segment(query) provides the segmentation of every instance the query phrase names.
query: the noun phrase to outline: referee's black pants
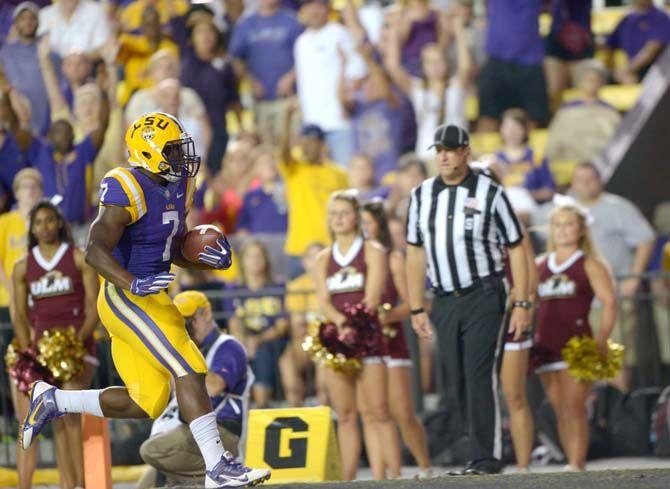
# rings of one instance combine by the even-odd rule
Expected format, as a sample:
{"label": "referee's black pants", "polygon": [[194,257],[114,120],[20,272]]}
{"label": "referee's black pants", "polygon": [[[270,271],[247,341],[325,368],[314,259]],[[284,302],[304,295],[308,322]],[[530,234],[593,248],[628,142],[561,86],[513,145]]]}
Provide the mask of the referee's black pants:
{"label": "referee's black pants", "polygon": [[445,374],[445,385],[448,409],[459,416],[469,438],[471,462],[492,459],[502,459],[502,443],[501,420],[497,393],[498,385],[498,358],[502,344],[502,322],[506,301],[506,290],[502,280],[497,277],[484,278],[479,287],[465,295],[436,295],[433,304],[431,319],[436,329],[440,360]]}

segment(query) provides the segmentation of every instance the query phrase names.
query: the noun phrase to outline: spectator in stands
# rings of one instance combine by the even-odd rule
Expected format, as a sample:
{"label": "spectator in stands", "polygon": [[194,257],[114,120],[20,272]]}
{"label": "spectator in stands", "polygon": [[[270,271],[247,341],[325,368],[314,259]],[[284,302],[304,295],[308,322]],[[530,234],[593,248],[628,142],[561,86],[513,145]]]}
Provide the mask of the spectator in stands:
{"label": "spectator in stands", "polygon": [[541,203],[551,200],[555,189],[555,184],[546,158],[539,157],[529,145],[529,128],[530,122],[526,113],[520,109],[509,109],[503,114],[500,132],[503,143],[502,149],[495,153],[493,168],[501,178],[503,185],[507,188],[521,187],[528,191],[536,202]]}
{"label": "spectator in stands", "polygon": [[539,32],[539,16],[542,8],[543,0],[529,0],[521,2],[514,0],[501,0],[488,3],[487,13],[488,25],[486,47],[489,57],[483,68],[478,86],[479,92],[479,109],[480,117],[478,130],[483,131],[496,131],[503,112],[509,108],[520,107],[528,111],[533,126],[542,126],[548,122],[549,114],[546,85],[542,65],[544,54],[543,42]]}
{"label": "spectator in stands", "polygon": [[28,162],[25,157],[25,150],[30,143],[32,136],[27,130],[21,129],[15,108],[20,96],[12,86],[0,75],[0,163],[0,207],[2,211],[10,209],[15,200],[12,192],[13,182],[17,173],[26,166]]}
{"label": "spectator in stands", "polygon": [[450,2],[448,11],[449,29],[447,57],[449,66],[456,72],[458,71],[458,61],[459,45],[456,39],[454,25],[454,19],[462,18],[465,32],[465,43],[470,53],[471,61],[469,80],[477,80],[482,67],[486,60],[485,44],[486,40],[486,30],[485,19],[480,17],[475,16],[474,0],[456,0]]}
{"label": "spectator in stands", "polygon": [[74,50],[80,50],[89,55],[95,56],[97,52],[111,37],[109,22],[104,6],[100,3],[89,0],[60,0],[52,5],[45,7],[40,11],[38,35],[48,34],[52,50],[62,58]]}
{"label": "spectator in stands", "polygon": [[[0,4],[0,45],[1,45],[7,42],[12,42],[16,39],[17,33],[13,26],[15,9],[21,4],[26,3],[26,0],[6,0]],[[35,0],[30,2],[37,6],[37,10],[51,3],[50,0]]]}
{"label": "spectator in stands", "polygon": [[[148,78],[152,84],[151,88],[141,89],[134,93],[127,105],[124,114],[126,127],[132,123],[135,119],[144,113],[159,110],[161,101],[155,86],[163,80],[179,77],[179,59],[174,52],[169,50],[160,50],[151,57],[147,66]],[[206,110],[202,100],[193,88],[185,87],[180,87],[180,112],[182,117],[198,120],[202,126],[208,125]]]}
{"label": "spectator in stands", "polygon": [[285,307],[290,319],[291,335],[291,342],[297,369],[306,379],[313,370],[314,388],[317,400],[320,405],[328,405],[328,399],[325,387],[324,367],[313,362],[302,347],[302,343],[308,331],[308,325],[320,317],[318,302],[315,291],[314,276],[314,266],[318,253],[326,247],[322,242],[313,242],[308,245],[302,260],[303,273],[286,284]]}
{"label": "spectator in stands", "polygon": [[287,212],[284,187],[279,175],[278,164],[272,151],[267,147],[256,152],[253,172],[258,178],[259,185],[255,188],[247,191],[244,195],[242,205],[237,223],[237,233],[241,232],[255,234],[285,234],[287,230]]}
{"label": "spectator in stands", "polygon": [[0,49],[0,68],[9,83],[29,99],[31,108],[31,120],[30,125],[33,131],[42,136],[46,134],[49,126],[49,107],[46,90],[42,76],[38,55],[36,34],[38,26],[39,7],[35,3],[26,1],[17,5],[12,14],[13,26],[17,37],[13,40],[8,40]]}
{"label": "spectator in stands", "polygon": [[249,190],[258,186],[258,181],[253,171],[252,146],[250,141],[239,139],[230,145],[226,155],[221,169],[214,179],[207,183],[204,198],[205,210],[201,216],[202,222],[217,223],[228,233],[235,231],[240,210],[243,203],[243,197]]}
{"label": "spectator in stands", "polygon": [[[297,39],[294,48],[297,91],[300,102],[302,120],[304,125],[317,125],[323,130],[326,144],[330,152],[332,160],[342,166],[347,166],[353,154],[353,130],[338,96],[340,72],[344,71],[344,78],[352,83],[359,82],[365,75],[365,64],[355,50],[353,38],[345,27],[328,19],[329,8],[328,0],[307,0],[303,5],[301,13],[307,28]],[[346,65],[342,65],[340,51],[343,51]]]}
{"label": "spectator in stands", "polygon": [[280,171],[285,182],[288,207],[288,228],[286,240],[285,251],[289,258],[289,278],[294,278],[302,273],[301,261],[308,245],[314,241],[329,242],[327,226],[323,218],[325,214],[330,196],[333,191],[346,188],[348,183],[346,173],[324,157],[325,135],[322,129],[315,125],[305,125],[302,130],[300,160],[293,156],[290,144],[290,130],[293,114],[297,108],[296,104],[292,103],[287,106],[283,133],[280,142]]}
{"label": "spectator in stands", "polygon": [[27,247],[27,237],[29,212],[42,196],[42,190],[43,180],[41,175],[37,170],[30,168],[25,168],[18,172],[13,182],[13,189],[17,202],[16,209],[0,215],[0,321],[5,327],[2,331],[4,340],[2,344],[6,346],[11,338],[11,329],[7,329],[11,322],[9,309],[10,297],[9,292],[11,288],[10,282],[15,262],[25,254]]}
{"label": "spectator in stands", "polygon": [[[61,91],[69,109],[72,109],[74,104],[74,92],[81,86],[90,81],[93,74],[93,63],[91,58],[84,52],[80,50],[72,50],[63,57],[61,68],[64,79],[60,86]],[[40,49],[43,42],[48,46],[48,40],[44,39],[40,41]],[[52,117],[55,110],[52,106]],[[46,76],[43,74],[46,83],[47,81]]]}
{"label": "spectator in stands", "polygon": [[[375,61],[371,46],[365,44],[360,46],[359,53],[366,63],[367,75],[355,88],[348,84],[343,72],[340,73],[340,82],[339,93],[340,99],[347,112],[352,118],[355,151],[370,158],[374,166],[374,176],[377,181],[381,182],[387,174],[394,172],[397,167],[397,159],[402,151],[403,124],[399,94],[395,93],[388,76],[380,64]],[[347,65],[342,51],[342,64]]]}
{"label": "spectator in stands", "polygon": [[[243,460],[244,454],[242,443],[246,442],[243,437],[249,405],[249,392],[253,379],[253,374],[247,364],[247,355],[242,344],[232,336],[220,330],[212,315],[212,307],[207,297],[200,291],[188,290],[175,296],[174,301],[176,307],[184,317],[189,334],[202,352],[207,364],[206,385],[216,416],[218,431],[225,449]],[[140,446],[140,456],[153,469],[149,475],[145,474],[139,487],[146,488],[167,485],[178,485],[204,481],[205,465],[188,425],[182,422],[175,397],[153,424],[150,438]],[[166,480],[160,482],[161,474]]]}
{"label": "spectator in stands", "polygon": [[591,18],[592,0],[551,0],[551,12],[552,22],[550,31],[545,41],[546,56],[544,62],[548,93],[552,108],[556,108],[560,105],[562,92],[572,84],[570,80],[575,80],[582,61],[592,58],[594,54],[594,41],[591,29]]}
{"label": "spectator in stands", "polygon": [[167,27],[171,19],[186,14],[189,8],[189,2],[186,0],[133,0],[126,5],[120,13],[119,18],[122,30],[126,32],[135,33],[141,28],[143,15],[147,6],[154,6],[158,13],[161,27]]}
{"label": "spectator in stands", "polygon": [[126,104],[131,96],[136,90],[149,87],[153,84],[151,80],[147,79],[146,67],[152,55],[160,50],[166,49],[178,54],[180,49],[171,39],[162,32],[160,22],[160,15],[155,5],[148,5],[142,13],[140,30],[139,34],[122,33],[118,39],[120,45],[118,55],[117,62],[123,65],[124,79],[119,88],[119,100],[122,106]]}
{"label": "spectator in stands", "polygon": [[187,110],[188,108],[182,102],[183,87],[178,79],[174,78],[170,78],[162,81],[154,88],[155,92],[155,98],[158,103],[158,110],[166,113],[175,115],[179,119],[187,133],[191,135],[195,143],[196,154],[201,155],[207,155],[209,151],[209,147],[212,139],[211,128],[205,113],[200,112],[196,114]]}
{"label": "spectator in stands", "polygon": [[255,380],[252,390],[254,402],[258,408],[268,408],[272,395],[281,380],[281,387],[290,406],[301,406],[303,398],[303,390],[295,365],[292,348],[288,348],[290,329],[288,319],[283,302],[283,293],[272,292],[282,286],[273,281],[271,266],[267,249],[260,240],[249,238],[242,246],[239,256],[241,275],[240,285],[234,289],[241,297],[233,299],[234,316],[230,318],[229,323],[232,334],[243,343],[249,356]]}
{"label": "spectator in stands", "polygon": [[259,0],[257,11],[244,17],[235,25],[230,44],[230,53],[234,57],[239,77],[246,77],[250,82],[254,99],[254,112],[257,130],[264,141],[276,144],[279,138],[287,98],[293,95],[296,78],[294,67],[294,45],[303,28],[293,11],[283,8],[281,0]]}
{"label": "spectator in stands", "polygon": [[454,30],[459,53],[458,72],[454,74],[450,73],[443,50],[439,44],[432,43],[425,46],[421,52],[421,62],[422,70],[419,76],[414,76],[403,67],[400,56],[401,26],[399,22],[391,27],[388,56],[386,65],[395,83],[412,101],[417,125],[417,138],[415,152],[422,157],[433,159],[434,153],[427,148],[432,144],[435,127],[445,123],[458,125],[462,127],[468,126],[465,116],[465,92],[468,86],[471,63],[471,57],[464,38],[463,18],[458,17],[454,19]]}
{"label": "spectator in stands", "polygon": [[[99,112],[97,123],[90,116],[90,107],[76,108],[74,119],[67,113],[52,122],[46,139],[31,137],[26,139],[23,149],[27,151],[29,164],[39,170],[44,178],[44,192],[47,198],[59,194],[63,199],[60,205],[66,218],[73,228],[73,236],[77,244],[83,244],[88,230],[88,219],[93,215],[91,206],[93,163],[103,142],[108,122],[106,103]],[[88,133],[82,135],[80,140],[76,141],[72,119],[78,122],[92,124]],[[46,81],[52,103],[65,105],[61,94],[53,84]],[[40,47],[40,62],[44,67],[50,64],[47,43],[42,43]],[[81,91],[81,97],[90,95],[84,92],[88,86],[79,87],[77,94]],[[99,89],[94,85],[89,88],[99,96]],[[45,76],[50,71],[44,70]],[[81,101],[82,105],[90,102]],[[54,107],[55,111],[61,107]]]}
{"label": "spectator in stands", "polygon": [[363,154],[357,154],[352,159],[349,165],[348,171],[349,179],[349,187],[358,191],[358,198],[363,202],[370,200],[376,197],[385,198],[389,196],[391,189],[387,186],[383,186],[377,185],[375,177],[375,167],[371,159],[367,156]]}
{"label": "spectator in stands", "polygon": [[207,160],[207,168],[212,175],[219,169],[228,144],[228,134],[226,117],[229,110],[233,110],[237,117],[238,126],[242,128],[241,113],[242,109],[237,86],[237,80],[224,50],[222,35],[214,23],[210,21],[200,21],[193,26],[190,37],[192,48],[186,51],[181,65],[180,79],[183,84],[194,89],[204,102],[212,132],[212,143]]}
{"label": "spectator in stands", "polygon": [[[653,229],[635,205],[624,197],[604,192],[604,183],[597,168],[591,163],[583,162],[576,167],[572,182],[571,193],[581,205],[587,207],[594,220],[590,228],[595,244],[610,267],[614,276],[618,281],[619,309],[612,339],[626,346],[623,372],[615,383],[623,390],[627,390],[630,385],[631,370],[637,363],[635,335],[636,320],[633,300],[640,287],[640,275],[645,271],[653,249],[655,238]],[[532,217],[532,223],[534,227],[547,225],[553,205],[544,205]],[[590,317],[594,331],[598,331],[601,310],[599,304],[595,304]]]}
{"label": "spectator in stands", "polygon": [[389,198],[389,208],[393,214],[402,218],[406,217],[411,191],[428,177],[428,171],[425,162],[414,153],[407,153],[398,160],[398,170],[393,189]]}
{"label": "spectator in stands", "polygon": [[52,63],[47,39],[42,39],[39,45],[38,52],[44,80],[51,109],[51,120],[68,120],[72,125],[74,132],[74,142],[79,143],[89,134],[97,130],[103,124],[101,138],[104,137],[108,116],[108,108],[104,101],[102,92],[95,83],[83,83],[90,73],[90,60],[78,61],[73,58],[86,58],[84,53],[71,53],[66,59],[64,66],[68,63],[82,65],[75,68],[68,68],[75,79],[82,83],[75,86],[67,86],[73,88],[72,97],[72,103],[68,102],[67,98],[59,88],[55,69]]}
{"label": "spectator in stands", "polygon": [[389,8],[386,18],[386,22],[390,22],[395,27],[400,54],[400,64],[409,76],[420,77],[424,74],[423,49],[430,44],[437,44],[443,53],[447,46],[448,19],[445,12],[431,5],[428,0],[399,0],[396,4]]}
{"label": "spectator in stands", "polygon": [[564,103],[554,116],[548,130],[548,137],[546,149],[546,155],[549,160],[576,161],[589,161],[594,159],[600,154],[612,137],[621,121],[621,116],[617,110],[599,97],[599,92],[606,81],[606,72],[600,63],[594,60],[581,70],[578,80],[578,86],[581,92],[579,98]]}
{"label": "spectator in stands", "polygon": [[652,0],[633,0],[633,11],[623,18],[617,27],[607,40],[607,46],[612,49],[621,49],[628,55],[628,65],[615,71],[614,78],[619,84],[631,84],[638,83],[670,41],[670,16],[662,9],[655,7]]}

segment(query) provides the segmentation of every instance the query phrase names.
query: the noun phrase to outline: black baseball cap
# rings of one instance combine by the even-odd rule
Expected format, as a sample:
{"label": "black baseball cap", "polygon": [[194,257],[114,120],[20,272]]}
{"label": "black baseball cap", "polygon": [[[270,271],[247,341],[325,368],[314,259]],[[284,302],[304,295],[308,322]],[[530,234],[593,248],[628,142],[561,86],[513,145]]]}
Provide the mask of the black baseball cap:
{"label": "black baseball cap", "polygon": [[466,130],[456,125],[450,124],[444,124],[437,128],[434,134],[434,142],[428,149],[435,147],[443,147],[451,149],[456,149],[456,148],[469,146],[469,135]]}
{"label": "black baseball cap", "polygon": [[325,140],[325,134],[321,127],[315,124],[308,124],[303,127],[301,131],[301,136],[310,136],[320,140]]}

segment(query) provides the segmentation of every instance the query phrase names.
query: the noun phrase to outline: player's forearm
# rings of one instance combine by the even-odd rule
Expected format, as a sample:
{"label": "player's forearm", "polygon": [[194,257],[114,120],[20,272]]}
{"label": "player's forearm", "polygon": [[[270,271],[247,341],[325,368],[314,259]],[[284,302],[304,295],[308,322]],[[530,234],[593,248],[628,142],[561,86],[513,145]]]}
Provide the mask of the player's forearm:
{"label": "player's forearm", "polygon": [[97,273],[104,277],[106,280],[123,289],[130,290],[132,282],[135,278],[132,274],[123,268],[110,252],[104,249],[93,241],[90,241],[87,247],[85,255],[85,259],[88,264],[95,269]]}

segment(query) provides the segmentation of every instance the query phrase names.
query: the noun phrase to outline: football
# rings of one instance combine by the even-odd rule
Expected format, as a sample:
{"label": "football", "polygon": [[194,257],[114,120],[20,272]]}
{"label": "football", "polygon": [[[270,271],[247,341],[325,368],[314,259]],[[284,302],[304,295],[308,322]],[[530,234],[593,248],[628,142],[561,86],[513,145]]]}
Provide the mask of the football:
{"label": "football", "polygon": [[187,260],[194,263],[198,263],[198,255],[204,251],[205,246],[210,246],[214,248],[218,248],[217,239],[224,236],[221,230],[216,226],[209,224],[205,224],[194,227],[185,236],[182,243],[181,249],[183,257]]}

